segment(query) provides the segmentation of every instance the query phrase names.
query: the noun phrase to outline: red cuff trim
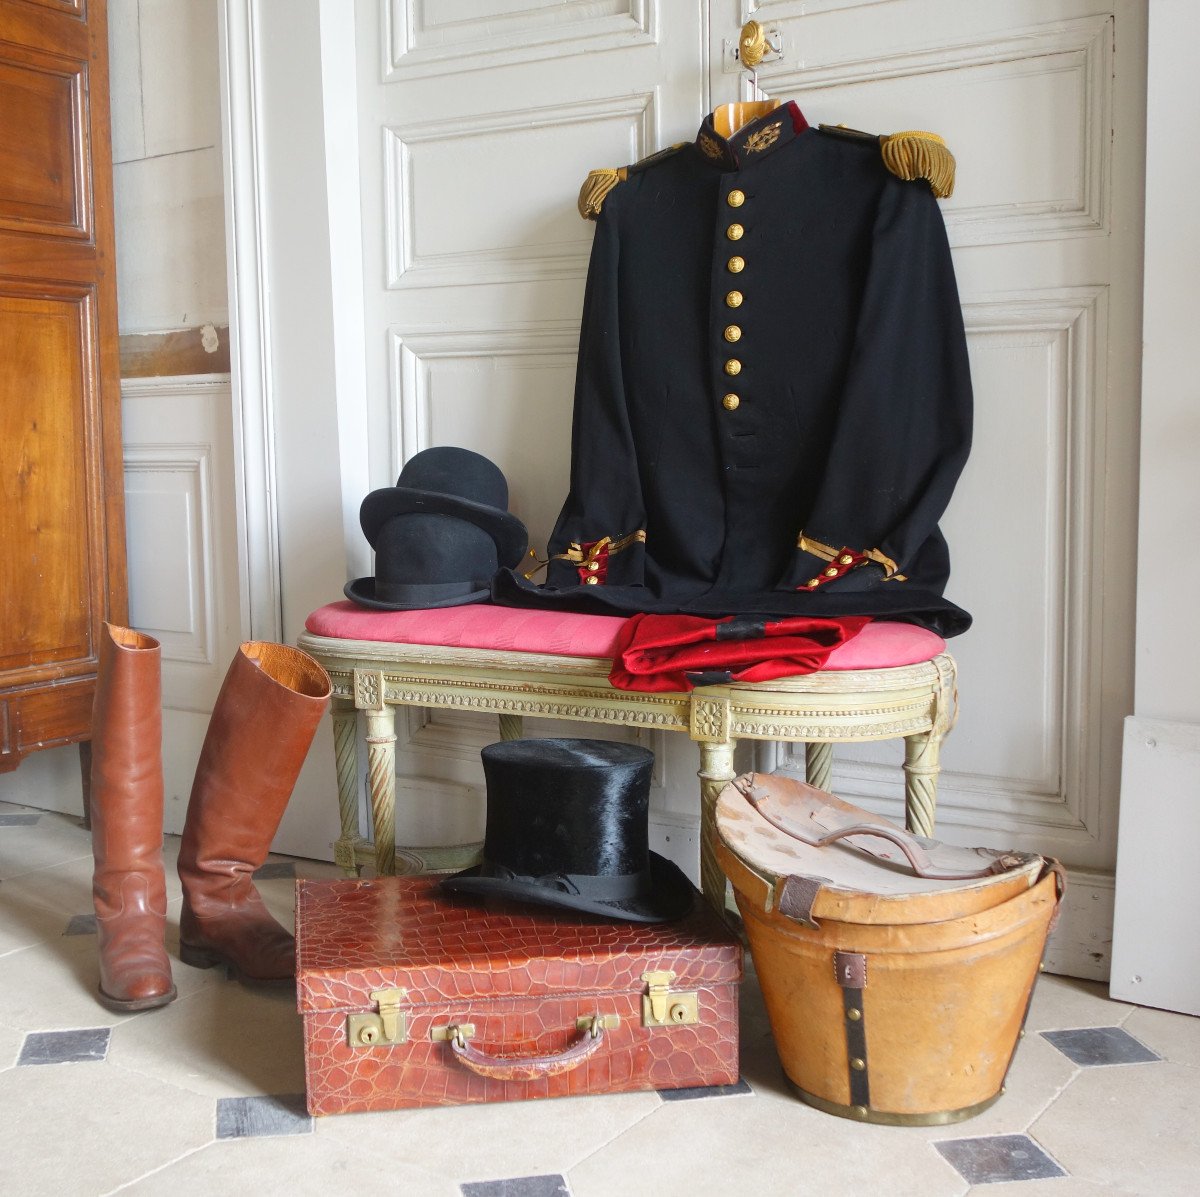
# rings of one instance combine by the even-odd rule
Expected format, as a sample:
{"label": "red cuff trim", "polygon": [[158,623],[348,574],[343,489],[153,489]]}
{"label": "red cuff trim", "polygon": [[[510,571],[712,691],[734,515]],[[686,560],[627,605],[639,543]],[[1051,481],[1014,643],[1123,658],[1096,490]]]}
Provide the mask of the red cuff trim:
{"label": "red cuff trim", "polygon": [[868,556],[844,546],[820,573],[806,582],[796,587],[797,590],[814,591],[859,567],[868,562]]}

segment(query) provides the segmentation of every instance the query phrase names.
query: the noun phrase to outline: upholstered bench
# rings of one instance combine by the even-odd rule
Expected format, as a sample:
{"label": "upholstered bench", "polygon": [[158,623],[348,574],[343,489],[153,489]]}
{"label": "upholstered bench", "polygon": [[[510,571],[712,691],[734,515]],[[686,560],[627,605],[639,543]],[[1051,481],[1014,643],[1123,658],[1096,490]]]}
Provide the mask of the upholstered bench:
{"label": "upholstered bench", "polygon": [[[955,708],[955,665],[940,636],[908,624],[876,622],[833,651],[822,671],[763,683],[708,686],[685,693],[643,693],[615,689],[607,680],[621,618],[474,605],[423,611],[379,612],[341,600],[313,611],[297,644],[323,664],[333,679],[333,724],[341,823],[334,859],[352,874],[368,862],[381,874],[466,867],[478,845],[456,850],[395,848],[395,707],[412,706],[457,709],[498,714],[501,738],[519,738],[525,715],[686,733],[699,745],[701,790],[701,884],[713,905],[724,905],[725,883],[712,851],[716,795],[733,774],[733,746],[741,739],[805,742],[808,780],[828,788],[834,742],[905,739],[906,821],[909,829],[927,836],[933,832],[940,743],[952,725]],[[365,713],[368,788],[374,834],[366,839],[359,826],[357,731],[359,710]]]}

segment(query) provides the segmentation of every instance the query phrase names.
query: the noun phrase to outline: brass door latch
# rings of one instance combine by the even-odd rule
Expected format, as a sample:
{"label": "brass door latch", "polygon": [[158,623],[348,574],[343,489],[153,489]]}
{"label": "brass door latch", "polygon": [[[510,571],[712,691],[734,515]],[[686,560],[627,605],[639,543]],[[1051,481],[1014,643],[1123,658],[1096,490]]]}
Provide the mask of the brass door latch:
{"label": "brass door latch", "polygon": [[694,991],[671,991],[670,984],[676,977],[673,971],[651,971],[643,974],[641,979],[647,983],[647,990],[642,999],[642,1022],[645,1027],[691,1025],[699,1023],[698,994]]}
{"label": "brass door latch", "polygon": [[352,1014],[347,1017],[347,1038],[350,1047],[359,1049],[400,1044],[407,1042],[407,1015],[400,1007],[407,995],[406,989],[386,989],[371,992],[370,997],[378,1006],[378,1013]]}

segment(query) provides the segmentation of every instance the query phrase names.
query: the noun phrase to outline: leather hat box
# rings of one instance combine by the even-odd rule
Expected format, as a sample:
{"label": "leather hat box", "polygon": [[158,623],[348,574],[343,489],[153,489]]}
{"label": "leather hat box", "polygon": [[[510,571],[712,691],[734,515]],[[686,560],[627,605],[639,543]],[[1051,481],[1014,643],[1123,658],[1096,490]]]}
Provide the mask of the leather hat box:
{"label": "leather hat box", "polygon": [[999,1098],[1019,1037],[1061,892],[1061,870],[1056,862],[1033,854],[958,847],[910,835],[897,825],[797,780],[749,773],[726,785],[717,802],[717,858],[732,883],[784,1071],[800,1099],[827,1112],[863,1121],[894,1124],[945,1124],[978,1114]]}
{"label": "leather hat box", "polygon": [[616,922],[580,912],[511,904],[443,891],[434,877],[300,881],[296,889],[297,1003],[303,1018],[307,1101],[313,1115],[736,1083],[738,1076],[737,986],[742,972],[742,946],[700,899],[679,921],[655,924]]}

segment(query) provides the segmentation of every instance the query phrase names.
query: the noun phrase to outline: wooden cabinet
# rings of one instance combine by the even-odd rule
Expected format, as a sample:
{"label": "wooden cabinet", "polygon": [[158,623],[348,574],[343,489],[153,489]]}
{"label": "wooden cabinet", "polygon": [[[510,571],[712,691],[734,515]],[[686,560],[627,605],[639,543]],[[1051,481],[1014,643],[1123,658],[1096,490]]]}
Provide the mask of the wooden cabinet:
{"label": "wooden cabinet", "polygon": [[10,770],[33,750],[88,739],[101,623],[127,619],[106,11],[104,0],[0,0],[0,605],[0,770]]}

